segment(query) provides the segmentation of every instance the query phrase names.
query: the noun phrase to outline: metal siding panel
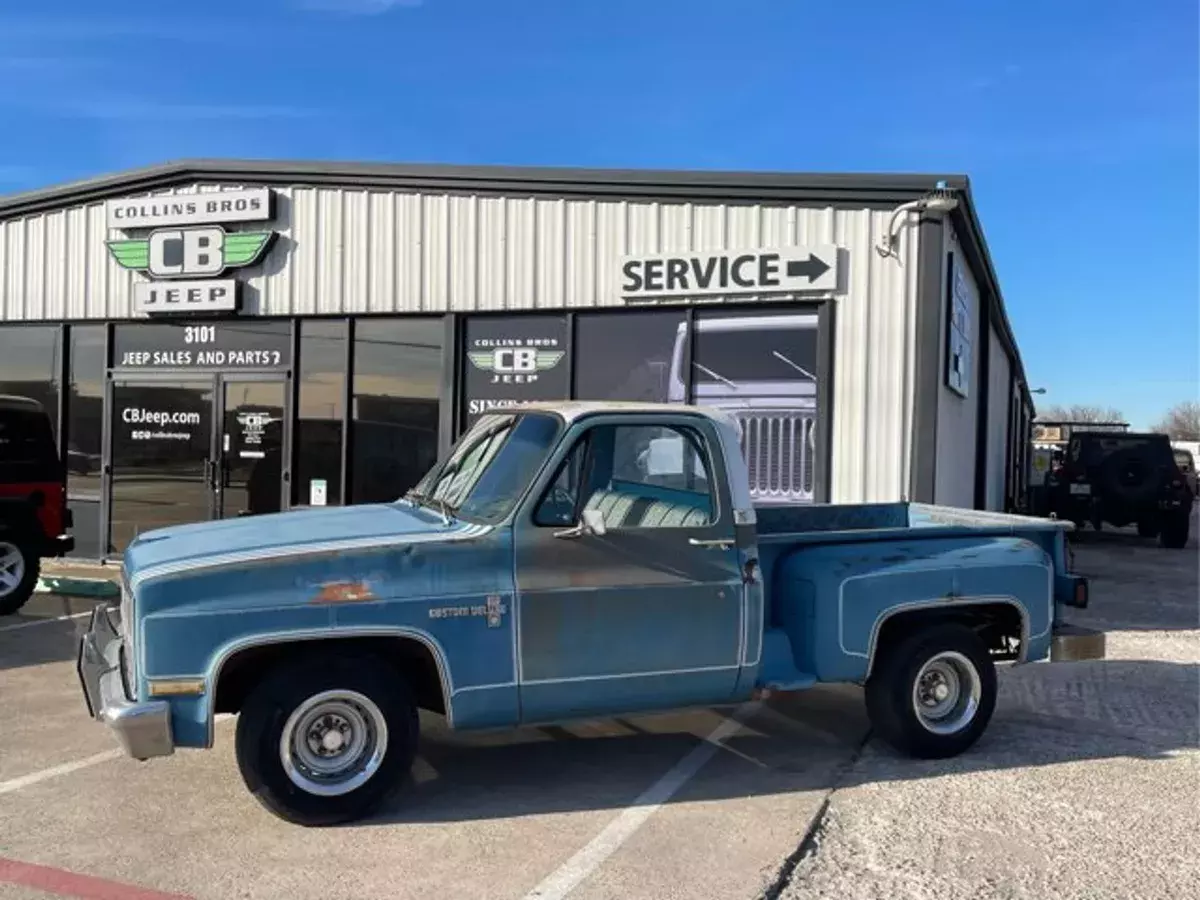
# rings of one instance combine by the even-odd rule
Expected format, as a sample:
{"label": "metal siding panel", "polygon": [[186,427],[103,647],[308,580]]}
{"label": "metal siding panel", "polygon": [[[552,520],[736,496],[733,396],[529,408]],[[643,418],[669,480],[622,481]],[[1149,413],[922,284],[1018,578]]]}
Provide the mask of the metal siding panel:
{"label": "metal siding panel", "polygon": [[534,307],[541,309],[560,308],[565,305],[564,261],[565,249],[565,201],[561,199],[536,201],[536,211],[534,240],[536,249],[535,262],[535,290]]}
{"label": "metal siding panel", "polygon": [[477,270],[478,249],[477,245],[478,229],[478,198],[473,196],[449,198],[448,213],[448,268],[450,308],[459,309],[478,309]]}
{"label": "metal siding panel", "polygon": [[25,266],[26,274],[22,309],[24,318],[31,320],[40,320],[44,318],[46,281],[45,260],[45,248],[46,216],[40,215],[30,219],[27,225],[25,239]]}
{"label": "metal siding panel", "polygon": [[505,309],[533,309],[535,296],[534,276],[536,256],[535,229],[536,202],[533,198],[525,199],[510,198],[507,205],[507,293]]}
{"label": "metal siding panel", "polygon": [[570,308],[582,307],[589,308],[597,305],[596,290],[596,259],[597,251],[596,228],[597,204],[593,201],[574,200],[568,203],[566,208],[565,261],[565,305]]}
{"label": "metal siding panel", "polygon": [[660,212],[661,232],[660,238],[661,252],[686,252],[692,250],[691,239],[692,204],[688,203],[663,205]]}
{"label": "metal siding panel", "polygon": [[478,308],[484,310],[502,310],[506,305],[507,270],[506,247],[506,198],[487,197],[479,200],[478,222],[479,229],[477,269],[478,273],[478,289],[477,298]]}
{"label": "metal siding panel", "polygon": [[318,244],[321,210],[318,191],[307,188],[297,188],[292,191],[290,200],[291,214],[290,218],[291,246],[288,267],[291,273],[289,311],[293,314],[311,314],[319,311],[320,248]]}
{"label": "metal siding panel", "polygon": [[45,250],[44,260],[45,278],[45,287],[43,298],[42,318],[51,319],[60,319],[64,316],[66,305],[65,301],[67,260],[67,210],[46,215]]}
{"label": "metal siding panel", "polygon": [[450,309],[449,302],[449,196],[444,195],[422,196],[422,268],[424,284],[415,309],[425,311]]}
{"label": "metal siding panel", "polygon": [[354,313],[369,311],[371,304],[371,271],[369,267],[370,255],[369,197],[365,191],[341,191],[343,216],[342,233],[336,236],[329,234],[325,236],[327,241],[335,240],[340,246],[342,263],[340,275],[341,312]]}
{"label": "metal siding panel", "polygon": [[[70,319],[81,318],[85,312],[81,307],[81,302],[87,296],[88,284],[88,275],[91,263],[88,211],[85,207],[76,207],[66,211],[66,238],[64,250],[65,281],[62,317]],[[101,240],[95,241],[103,246]]]}
{"label": "metal siding panel", "polygon": [[994,326],[988,328],[989,349],[989,377],[987,437],[987,486],[986,509],[1001,511],[1004,505],[1010,405],[1010,362]]}
{"label": "metal siding panel", "polygon": [[318,221],[317,238],[314,248],[318,266],[317,292],[317,309],[322,312],[343,312],[345,308],[345,298],[343,292],[343,274],[345,263],[344,252],[345,207],[344,194],[341,190],[319,190],[318,195]]}
{"label": "metal siding panel", "polygon": [[591,296],[593,305],[600,306],[619,303],[617,296],[622,278],[617,262],[625,253],[627,234],[625,226],[625,203],[600,202],[595,204],[595,244],[593,266],[595,278],[594,291]]}
{"label": "metal siding panel", "polygon": [[692,238],[694,251],[726,249],[726,207],[722,204],[704,204],[695,206],[692,222]]}
{"label": "metal siding panel", "polygon": [[367,310],[371,312],[390,312],[401,302],[397,294],[397,277],[396,264],[399,254],[396,239],[395,202],[390,194],[372,191],[368,194],[369,242],[367,269],[363,276],[367,283]]}
{"label": "metal siding panel", "polygon": [[8,267],[10,234],[15,226],[15,222],[0,222],[0,312],[5,320],[17,318],[10,307],[10,300],[12,293],[10,288]]}
{"label": "metal siding panel", "polygon": [[658,211],[659,203],[650,203],[632,202],[627,204],[627,253],[632,255],[637,254],[654,254],[660,252],[659,220]]}
{"label": "metal siding panel", "polygon": [[[982,352],[972,343],[967,398],[958,395],[945,385],[945,359],[946,347],[944,338],[940,345],[937,445],[937,480],[935,503],[973,509],[975,500],[975,462],[976,420],[979,413],[979,360]],[[981,296],[977,284],[951,228],[946,228],[946,252],[954,252],[955,267],[961,267],[968,290],[968,303],[972,335],[976,334]],[[945,335],[948,307],[943,289],[942,318],[942,334]]]}
{"label": "metal siding panel", "polygon": [[396,250],[398,257],[396,272],[397,287],[396,308],[401,311],[413,311],[421,308],[425,288],[424,271],[424,201],[420,195],[411,193],[397,194],[394,214],[396,223]]}

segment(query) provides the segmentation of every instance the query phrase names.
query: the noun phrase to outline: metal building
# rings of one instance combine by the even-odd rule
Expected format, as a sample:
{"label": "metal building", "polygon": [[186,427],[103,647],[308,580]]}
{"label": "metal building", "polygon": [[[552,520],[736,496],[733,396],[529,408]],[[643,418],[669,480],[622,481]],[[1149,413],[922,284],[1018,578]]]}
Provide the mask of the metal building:
{"label": "metal building", "polygon": [[744,422],[744,446],[758,502],[867,502],[907,498],[978,508],[1013,509],[1025,492],[1032,401],[966,177],[570,170],[323,163],[200,161],[176,163],[0,198],[0,392],[36,398],[55,414],[80,556],[117,555],[136,532],[174,522],[271,511],[292,506],[392,500],[413,483],[472,417],[487,409],[551,398],[692,400],[732,408]]}

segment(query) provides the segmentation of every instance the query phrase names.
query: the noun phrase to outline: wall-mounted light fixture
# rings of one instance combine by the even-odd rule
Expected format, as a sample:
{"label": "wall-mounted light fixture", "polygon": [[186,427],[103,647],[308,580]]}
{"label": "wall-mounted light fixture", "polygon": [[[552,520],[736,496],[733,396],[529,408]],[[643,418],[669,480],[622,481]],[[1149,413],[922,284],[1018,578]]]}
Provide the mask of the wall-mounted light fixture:
{"label": "wall-mounted light fixture", "polygon": [[917,212],[929,215],[943,215],[957,208],[959,201],[951,188],[947,187],[945,181],[939,181],[933,190],[920,199],[902,204],[894,209],[884,234],[875,246],[876,251],[883,257],[898,257],[897,250],[898,237],[896,232],[900,218],[910,212]]}

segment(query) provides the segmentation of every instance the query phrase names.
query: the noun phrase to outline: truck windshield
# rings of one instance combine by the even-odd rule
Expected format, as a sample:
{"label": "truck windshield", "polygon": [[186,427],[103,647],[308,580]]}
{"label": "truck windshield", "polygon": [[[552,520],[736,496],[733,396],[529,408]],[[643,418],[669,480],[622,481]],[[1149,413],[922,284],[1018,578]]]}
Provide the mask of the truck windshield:
{"label": "truck windshield", "polygon": [[406,497],[414,502],[426,504],[444,513],[487,523],[496,523],[508,514],[553,447],[561,424],[556,416],[540,413],[484,415],[459,440],[446,460],[432,469]]}

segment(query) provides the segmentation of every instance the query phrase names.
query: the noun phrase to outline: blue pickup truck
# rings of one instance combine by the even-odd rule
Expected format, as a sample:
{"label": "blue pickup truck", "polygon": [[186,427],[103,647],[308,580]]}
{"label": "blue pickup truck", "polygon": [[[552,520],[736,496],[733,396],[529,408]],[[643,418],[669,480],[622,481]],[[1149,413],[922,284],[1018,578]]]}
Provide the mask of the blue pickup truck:
{"label": "blue pickup truck", "polygon": [[78,670],[89,711],[112,729],[128,754],[139,759],[171,755],[176,747],[211,748],[216,713],[238,713],[235,756],[247,787],[271,812],[294,823],[320,825],[356,819],[371,811],[409,771],[417,749],[420,709],[442,715],[454,729],[487,729],[696,706],[720,706],[825,682],[862,683],[874,733],[903,753],[927,759],[966,751],[987,727],[997,696],[996,663],[1044,661],[1054,646],[1080,657],[1061,612],[1088,604],[1087,580],[1068,571],[1063,522],[906,503],[753,508],[735,419],[717,410],[673,405],[562,402],[481,417],[411,492],[394,503],[291,512],[148,531],[125,553],[120,605],[97,607],[79,647]]}

